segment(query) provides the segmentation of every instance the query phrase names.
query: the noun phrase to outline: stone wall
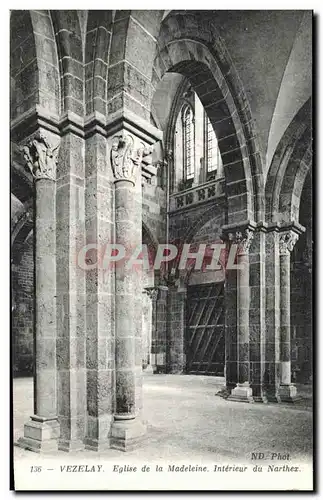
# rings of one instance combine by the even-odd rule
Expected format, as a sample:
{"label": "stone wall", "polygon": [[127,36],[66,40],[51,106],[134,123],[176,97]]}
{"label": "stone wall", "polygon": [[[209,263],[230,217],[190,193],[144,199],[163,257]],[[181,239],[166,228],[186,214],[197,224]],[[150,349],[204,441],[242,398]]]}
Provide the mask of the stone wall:
{"label": "stone wall", "polygon": [[21,249],[21,256],[19,262],[13,265],[12,270],[12,352],[12,363],[14,376],[33,374],[33,356],[34,350],[33,345],[34,313],[34,270],[33,247],[33,239],[31,235]]}
{"label": "stone wall", "polygon": [[300,220],[303,226],[306,227],[306,232],[300,236],[291,257],[291,332],[292,354],[292,376],[294,382],[307,383],[311,382],[312,378],[312,340],[313,330],[312,307],[312,216],[312,195],[311,176],[309,175],[306,180],[302,194],[300,210]]}

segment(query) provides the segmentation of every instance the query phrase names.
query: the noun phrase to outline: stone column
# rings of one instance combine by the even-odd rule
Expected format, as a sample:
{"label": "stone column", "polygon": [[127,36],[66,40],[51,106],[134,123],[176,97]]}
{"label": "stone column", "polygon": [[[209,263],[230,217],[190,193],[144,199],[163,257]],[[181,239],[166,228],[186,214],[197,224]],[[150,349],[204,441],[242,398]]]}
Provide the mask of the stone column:
{"label": "stone column", "polygon": [[142,355],[142,359],[143,371],[147,371],[149,364],[149,344],[150,344],[149,340],[151,329],[151,312],[150,307],[151,305],[148,293],[145,288],[143,290],[142,299],[143,303],[142,318],[142,347],[143,351]]}
{"label": "stone column", "polygon": [[290,254],[294,246],[298,239],[298,234],[290,230],[280,234],[279,244],[280,258],[280,363],[281,381],[279,390],[279,394],[281,401],[292,402],[295,400],[297,392],[296,388],[291,382],[291,329],[290,306]]}
{"label": "stone column", "polygon": [[58,414],[60,425],[59,449],[67,452],[82,450],[84,446],[86,420],[86,382],[85,349],[85,306],[86,302],[85,279],[85,272],[79,261],[79,253],[85,246],[84,193],[85,168],[84,155],[84,140],[71,123],[66,123],[66,128],[61,140],[59,159],[57,171],[56,208],[57,280],[57,365],[58,397]]}
{"label": "stone column", "polygon": [[[231,393],[232,389],[236,386],[237,380],[237,271],[233,269],[227,268],[225,274],[225,286],[224,290],[225,298],[225,375],[226,387],[217,393],[226,399]],[[226,253],[228,257],[231,247],[231,242],[229,239],[229,234],[223,232],[222,238],[226,243]]]}
{"label": "stone column", "polygon": [[185,334],[186,320],[185,315],[186,293],[186,287],[180,284],[179,286],[170,286],[168,290],[168,312],[167,316],[168,320],[167,339],[167,373],[184,373],[186,362],[184,345],[185,339]]}
{"label": "stone column", "polygon": [[[99,129],[86,137],[85,150],[85,215],[86,241],[87,245],[94,245],[92,253],[90,249],[85,257],[93,262],[86,271],[86,366],[87,406],[86,431],[85,445],[87,449],[101,452],[110,447],[110,432],[114,409],[115,365],[114,324],[114,271],[112,263],[104,260],[104,248],[113,241],[114,224],[113,205],[114,188],[112,174],[107,156],[107,146],[105,134]],[[97,123],[93,120],[90,130],[94,131]]]}
{"label": "stone column", "polygon": [[228,399],[234,401],[253,402],[252,394],[252,390],[250,386],[250,369],[249,346],[249,311],[250,301],[249,278],[249,259],[248,254],[250,245],[253,238],[253,232],[249,228],[229,234],[229,239],[238,244],[237,263],[241,268],[236,270],[237,274],[237,385],[232,390]]}
{"label": "stone column", "polygon": [[273,224],[265,235],[266,276],[265,282],[266,302],[266,307],[265,322],[266,328],[265,349],[264,384],[267,400],[273,402],[280,402],[279,392],[280,380],[280,266],[279,243],[279,227]]}
{"label": "stone column", "polygon": [[147,332],[146,359],[147,361],[145,369],[145,373],[153,373],[152,356],[152,348],[153,332],[156,326],[156,302],[158,291],[155,287],[148,287],[144,289],[144,294],[146,302],[146,314],[143,314],[143,321],[146,321],[147,328],[146,332]]}
{"label": "stone column", "polygon": [[42,133],[38,132],[23,149],[26,161],[35,181],[35,323],[35,337],[34,341],[35,349],[34,406],[35,415],[31,416],[31,421],[24,425],[24,437],[18,441],[21,446],[35,452],[57,450],[60,431],[57,414],[56,344],[56,214],[55,207],[56,185],[56,166],[58,146],[53,151],[47,139]]}
{"label": "stone column", "polygon": [[166,373],[166,362],[167,340],[167,313],[168,291],[168,287],[164,285],[159,285],[158,287],[156,299],[155,304],[156,313],[155,314],[156,319],[155,330],[155,336],[153,339],[153,343],[152,350],[154,359],[153,361],[154,369],[154,373]]}
{"label": "stone column", "polygon": [[[116,406],[111,431],[111,447],[119,450],[126,451],[134,447],[142,438],[145,433],[145,428],[139,416],[141,403],[141,390],[142,354],[141,344],[142,328],[142,299],[141,295],[142,285],[141,270],[138,265],[128,265],[128,261],[117,263],[115,270],[115,346]],[[119,135],[115,135],[112,140],[111,155],[111,162],[115,180],[115,242],[125,248],[128,257],[142,241],[142,235],[141,206],[139,214],[136,208],[137,197],[136,188],[140,190],[141,182],[141,172],[140,167],[145,145],[139,142],[136,137],[125,131],[121,131]],[[139,318],[141,326],[137,324]],[[136,299],[140,292],[139,300]]]}
{"label": "stone column", "polygon": [[266,352],[266,280],[266,248],[265,250],[266,227],[259,223],[253,233],[252,243],[249,250],[249,293],[250,297],[249,308],[249,350],[250,372],[250,382],[252,390],[252,394],[254,402],[260,402],[267,403],[267,398],[265,388],[266,354],[269,350]]}

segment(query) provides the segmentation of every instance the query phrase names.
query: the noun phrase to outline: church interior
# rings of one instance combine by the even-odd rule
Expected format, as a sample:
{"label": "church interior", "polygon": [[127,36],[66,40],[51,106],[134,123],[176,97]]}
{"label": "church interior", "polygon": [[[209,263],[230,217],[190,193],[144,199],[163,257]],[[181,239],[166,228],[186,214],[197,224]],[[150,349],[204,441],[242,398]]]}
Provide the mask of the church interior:
{"label": "church interior", "polygon": [[[122,451],[132,453],[145,442],[162,454],[164,438],[174,453],[189,443],[198,455],[200,443],[210,443],[207,453],[247,453],[241,438],[241,421],[251,422],[247,434],[255,447],[259,433],[278,445],[283,434],[295,453],[311,453],[313,207],[312,202],[312,11],[300,10],[261,11],[129,10],[13,10],[10,17],[11,265],[11,358],[15,438],[21,449],[37,452]],[[108,244],[145,245],[154,256],[160,245],[210,245],[220,243],[227,249],[236,244],[241,270],[220,268],[216,270],[180,269],[176,262],[157,269],[128,270],[120,266],[103,269],[98,258],[89,253],[86,270],[78,265],[77,255],[86,245],[101,248]]]}

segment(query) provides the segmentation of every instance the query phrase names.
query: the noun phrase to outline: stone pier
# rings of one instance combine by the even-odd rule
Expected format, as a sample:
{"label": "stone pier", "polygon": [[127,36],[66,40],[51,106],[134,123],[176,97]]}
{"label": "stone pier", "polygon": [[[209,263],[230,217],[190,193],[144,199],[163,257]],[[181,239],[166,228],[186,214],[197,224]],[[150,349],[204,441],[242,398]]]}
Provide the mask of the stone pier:
{"label": "stone pier", "polygon": [[[115,384],[116,390],[115,399],[116,403],[111,430],[111,447],[124,451],[131,449],[141,441],[146,431],[142,418],[142,296],[143,289],[142,282],[142,264],[129,259],[137,248],[137,260],[141,254],[142,236],[142,219],[141,215],[142,193],[141,188],[142,162],[146,165],[145,171],[153,173],[153,167],[149,168],[149,158],[152,152],[150,145],[155,142],[157,129],[148,125],[145,133],[139,130],[134,130],[134,126],[129,127],[129,122],[111,126],[112,132],[108,140],[110,151],[110,161],[114,177],[115,235],[115,243],[121,245],[125,248],[125,259],[117,263],[115,267]],[[152,132],[147,134],[147,130]]]}
{"label": "stone pier", "polygon": [[58,439],[60,435],[60,427],[57,414],[57,373],[56,350],[56,212],[56,164],[58,148],[53,149],[45,135],[38,131],[23,148],[25,161],[33,176],[35,189],[35,225],[34,229],[35,239],[35,328],[34,344],[35,348],[34,397],[34,414],[31,419],[24,427],[24,436],[18,441],[21,446],[35,452],[56,450],[58,446]]}
{"label": "stone pier", "polygon": [[237,365],[237,381],[236,386],[232,389],[228,399],[234,401],[238,401],[253,402],[252,391],[250,384],[250,368],[249,345],[249,317],[250,299],[249,276],[249,258],[248,254],[250,245],[253,238],[253,231],[247,228],[241,231],[237,231],[234,233],[230,233],[229,237],[237,246],[237,255],[236,259],[238,267],[237,272],[237,342],[236,349],[237,357],[236,361]]}
{"label": "stone pier", "polygon": [[291,382],[291,328],[290,305],[290,254],[294,247],[297,241],[299,236],[296,232],[291,230],[280,233],[279,245],[280,259],[280,371],[281,377],[280,382],[279,393],[280,401],[293,402],[297,396],[297,389]]}

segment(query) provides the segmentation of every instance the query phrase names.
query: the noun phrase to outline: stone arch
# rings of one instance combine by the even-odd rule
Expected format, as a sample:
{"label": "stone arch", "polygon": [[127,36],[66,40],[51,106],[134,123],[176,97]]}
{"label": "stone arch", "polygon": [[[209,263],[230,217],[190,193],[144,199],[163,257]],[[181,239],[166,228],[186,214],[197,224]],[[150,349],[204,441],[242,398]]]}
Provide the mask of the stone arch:
{"label": "stone arch", "polygon": [[33,205],[34,199],[33,180],[30,173],[24,167],[22,161],[22,155],[19,147],[15,144],[11,142],[11,195],[21,203],[21,210],[14,212],[12,205],[11,208],[12,223],[11,230],[11,237],[12,259],[13,263],[17,263],[19,259],[19,252],[22,246],[28,237],[33,228]]}
{"label": "stone arch", "polygon": [[[172,265],[174,274],[179,273],[185,283],[188,284],[192,269],[179,270],[178,267],[182,250],[184,244],[193,244],[191,251],[197,251],[198,244],[206,244],[207,246],[214,243],[221,243],[222,227],[225,221],[225,212],[221,203],[215,203],[201,214],[192,224],[183,236],[178,239],[171,240],[170,243],[175,244],[178,249],[177,257]],[[208,231],[207,233],[208,237],[195,239],[197,235],[203,231],[207,225],[211,225],[214,221],[214,225],[211,229],[214,230],[214,226],[217,228],[216,233],[213,231],[213,235]],[[218,208],[218,211],[215,215],[215,212]],[[196,247],[194,250],[195,245],[196,243]]]}
{"label": "stone arch", "polygon": [[27,10],[17,10],[11,12],[10,23],[11,42],[10,59],[11,89],[11,116],[12,120],[18,120],[22,114],[37,106],[57,116],[59,114],[60,86],[58,58],[52,21],[49,11]]}
{"label": "stone arch", "polygon": [[89,10],[88,15],[86,28],[85,51],[84,61],[85,67],[85,110],[87,115],[98,112],[106,116],[107,96],[107,73],[110,43],[112,34],[112,11],[104,10]]}
{"label": "stone arch", "polygon": [[142,242],[148,246],[149,263],[152,269],[155,258],[158,246],[158,241],[152,229],[150,228],[149,223],[147,220],[143,220],[142,223]]}
{"label": "stone arch", "polygon": [[115,116],[126,111],[136,115],[136,119],[140,118],[149,121],[151,112],[151,102],[154,90],[151,83],[152,68],[156,44],[156,40],[160,27],[163,11],[157,10],[117,10],[114,17],[109,59],[107,98],[107,115]]}
{"label": "stone arch", "polygon": [[188,80],[184,79],[179,85],[172,103],[169,118],[169,120],[165,135],[165,146],[166,152],[172,150],[172,145],[173,139],[175,132],[177,118],[181,108],[183,106],[183,102],[181,98],[190,85]]}
{"label": "stone arch", "polygon": [[76,10],[52,10],[51,15],[55,33],[59,63],[61,83],[61,89],[60,112],[65,113],[69,111],[73,112],[82,117],[84,113],[84,68],[82,36],[79,17]]}
{"label": "stone arch", "polygon": [[17,145],[12,142],[11,147],[11,280],[11,305],[12,309],[11,326],[12,358],[14,375],[29,375],[33,374],[34,356],[33,342],[34,322],[34,257],[33,224],[33,181],[30,173],[25,170],[22,164],[21,152]]}
{"label": "stone arch", "polygon": [[23,203],[33,197],[33,180],[30,172],[28,172],[23,163],[21,150],[15,143],[11,143],[11,193]]}
{"label": "stone arch", "polygon": [[305,181],[306,176],[311,166],[312,158],[311,106],[311,98],[303,106],[294,118],[285,132],[275,152],[267,177],[265,190],[266,206],[266,222],[285,222],[298,221],[301,192]]}
{"label": "stone arch", "polygon": [[[213,204],[212,207],[204,211],[203,213],[193,225],[187,232],[184,238],[184,242],[188,243],[192,242],[197,233],[208,223],[212,220],[219,219],[219,227],[221,230],[225,220],[225,216],[222,204]],[[219,212],[215,216],[215,210],[219,207]]]}
{"label": "stone arch", "polygon": [[30,233],[33,229],[33,209],[30,203],[25,206],[24,212],[19,216],[15,224],[11,233],[12,257],[13,261],[17,262],[18,257],[19,249],[23,244],[29,236]]}
{"label": "stone arch", "polygon": [[147,221],[143,221],[142,224],[142,228],[143,240],[145,235],[147,240],[154,250],[157,250],[158,245],[158,241],[153,232],[150,228],[148,223]]}
{"label": "stone arch", "polygon": [[152,75],[152,83],[155,88],[166,72],[177,72],[188,78],[193,88],[199,97],[211,122],[218,140],[226,177],[226,190],[228,202],[228,223],[235,223],[252,219],[261,220],[264,206],[263,197],[263,183],[262,168],[255,128],[248,101],[241,82],[230,58],[214,26],[211,30],[206,14],[193,12],[189,15],[186,10],[185,14],[173,12],[163,21],[157,42],[157,46]]}

